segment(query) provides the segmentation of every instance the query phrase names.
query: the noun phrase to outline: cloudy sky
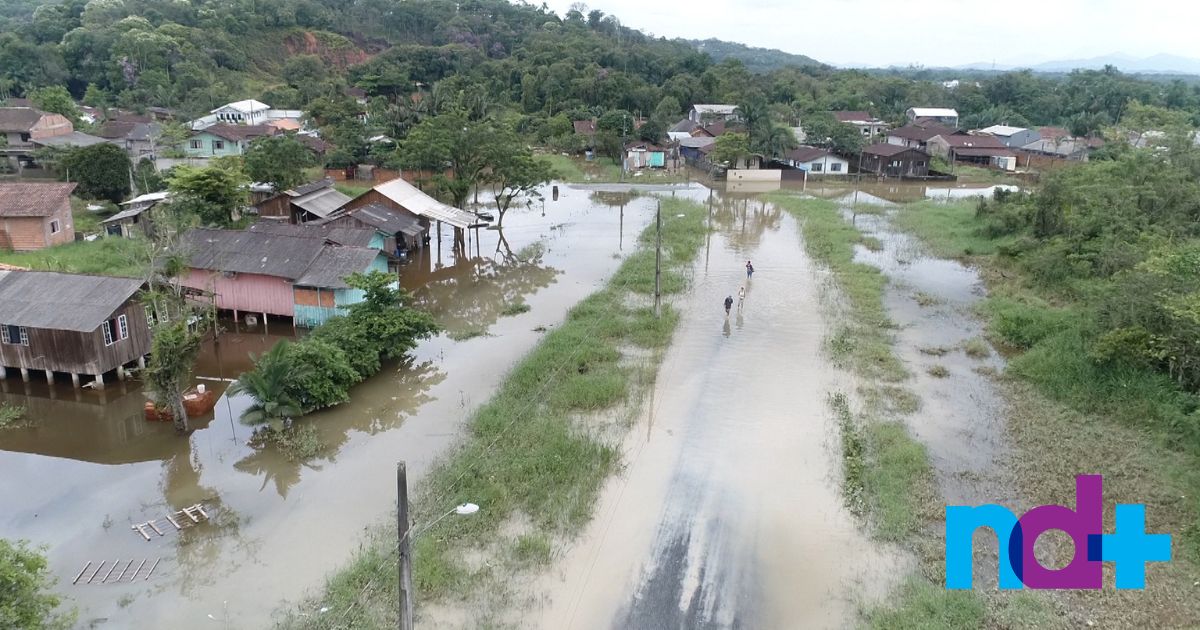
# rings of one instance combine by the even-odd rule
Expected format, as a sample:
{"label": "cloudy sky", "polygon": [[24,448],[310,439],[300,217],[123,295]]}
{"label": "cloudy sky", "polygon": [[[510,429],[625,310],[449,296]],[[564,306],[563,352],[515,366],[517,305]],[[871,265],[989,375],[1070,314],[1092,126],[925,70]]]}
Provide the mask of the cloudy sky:
{"label": "cloudy sky", "polygon": [[[658,36],[703,39],[711,37],[797,53],[837,65],[899,65],[952,66],[978,62],[1012,65],[1097,56],[1120,52],[1140,58],[1162,53],[1200,58],[1195,26],[1200,20],[1200,3],[1186,0],[1139,0],[1135,2],[1112,0],[935,0],[917,3],[886,0],[590,0],[587,7],[617,16],[623,24]],[[548,6],[562,16],[573,0],[547,0]]]}

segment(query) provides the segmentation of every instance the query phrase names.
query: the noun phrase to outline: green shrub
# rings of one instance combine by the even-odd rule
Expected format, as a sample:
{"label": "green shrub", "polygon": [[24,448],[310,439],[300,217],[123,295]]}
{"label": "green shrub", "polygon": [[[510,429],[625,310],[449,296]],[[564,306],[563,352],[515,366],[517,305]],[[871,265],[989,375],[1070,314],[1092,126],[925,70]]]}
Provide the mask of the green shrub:
{"label": "green shrub", "polygon": [[1005,298],[990,298],[983,303],[982,307],[985,313],[990,317],[989,330],[1000,338],[1006,344],[1017,348],[1028,349],[1039,341],[1064,329],[1070,320],[1079,316],[1072,312]]}
{"label": "green shrub", "polygon": [[61,599],[51,592],[53,578],[44,556],[30,547],[23,541],[12,542],[0,538],[0,628],[31,629],[70,628],[74,621],[74,614],[57,612]]}
{"label": "green shrub", "polygon": [[348,401],[350,388],[362,380],[362,376],[351,366],[345,352],[324,339],[314,338],[291,344],[287,356],[289,361],[309,367],[289,382],[289,388],[292,392],[292,396],[301,403],[306,410],[313,410],[331,406]]}

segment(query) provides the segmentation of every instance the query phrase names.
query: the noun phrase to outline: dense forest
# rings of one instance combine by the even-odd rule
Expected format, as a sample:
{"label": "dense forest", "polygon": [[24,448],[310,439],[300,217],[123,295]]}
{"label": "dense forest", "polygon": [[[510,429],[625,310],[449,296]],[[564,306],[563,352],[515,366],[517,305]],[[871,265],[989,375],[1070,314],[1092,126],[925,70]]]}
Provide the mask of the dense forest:
{"label": "dense forest", "polygon": [[[731,50],[751,50],[711,40],[704,47],[722,60],[699,51],[694,41],[657,39],[623,26],[617,18],[579,5],[562,17],[540,6],[495,0],[355,0],[348,2],[325,0],[67,0],[56,2],[17,0],[0,7],[0,96],[21,96],[40,86],[63,85],[82,101],[137,109],[155,104],[192,116],[234,99],[257,98],[277,107],[308,108],[321,120],[353,108],[344,95],[346,87],[359,86],[371,97],[372,125],[398,136],[423,113],[454,106],[481,114],[502,112],[520,117],[517,127],[543,136],[568,133],[561,121],[617,109],[643,116],[676,117],[695,102],[744,102],[758,97],[780,123],[794,122],[810,113],[835,109],[869,110],[882,118],[896,120],[913,104],[957,107],[965,127],[998,123],[1066,126],[1078,134],[1092,133],[1118,122],[1132,101],[1184,111],[1195,123],[1200,111],[1200,88],[1181,82],[1149,82],[1109,69],[1055,77],[1025,72],[1001,74],[947,88],[939,81],[807,64],[757,74]],[[436,87],[433,103],[415,107],[411,95],[419,89]]]}

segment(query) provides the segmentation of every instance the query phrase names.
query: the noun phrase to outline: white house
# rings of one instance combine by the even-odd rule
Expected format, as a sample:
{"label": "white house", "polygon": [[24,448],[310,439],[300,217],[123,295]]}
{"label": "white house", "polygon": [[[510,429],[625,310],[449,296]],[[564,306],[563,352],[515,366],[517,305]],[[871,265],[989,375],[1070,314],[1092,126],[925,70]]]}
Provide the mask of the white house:
{"label": "white house", "polygon": [[1022,147],[1042,139],[1038,131],[1024,128],[1005,125],[994,125],[978,130],[977,132],[995,137],[1008,147],[1017,148]]}
{"label": "white house", "polygon": [[815,175],[845,176],[849,171],[849,164],[846,160],[823,149],[809,146],[801,146],[785,154],[783,161],[791,166]]}
{"label": "white house", "polygon": [[882,120],[876,118],[866,111],[835,111],[831,113],[837,121],[855,127],[865,138],[872,138],[887,131],[888,127],[887,123]]}
{"label": "white house", "polygon": [[958,113],[955,109],[947,108],[923,107],[913,107],[906,110],[906,117],[911,122],[933,122],[957,128],[959,117]]}
{"label": "white house", "polygon": [[728,121],[737,120],[737,106],[728,104],[695,104],[689,112],[689,120],[699,124],[704,124],[715,120]]}
{"label": "white house", "polygon": [[304,113],[300,110],[289,110],[273,109],[269,105],[253,99],[247,99],[240,101],[229,103],[211,111],[210,114],[197,119],[190,123],[190,129],[197,131],[205,129],[219,123],[238,125],[261,125],[289,121],[295,124],[287,125],[288,129],[300,129]]}

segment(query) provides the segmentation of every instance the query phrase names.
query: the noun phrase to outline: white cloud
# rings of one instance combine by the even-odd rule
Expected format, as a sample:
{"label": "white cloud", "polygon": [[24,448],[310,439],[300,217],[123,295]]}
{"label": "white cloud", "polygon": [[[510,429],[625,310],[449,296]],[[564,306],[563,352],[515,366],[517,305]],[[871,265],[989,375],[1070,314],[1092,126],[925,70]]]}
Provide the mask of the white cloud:
{"label": "white cloud", "polygon": [[[1200,19],[1200,3],[1171,0],[1142,0],[1134,5],[1114,0],[1009,0],[1005,2],[962,0],[899,3],[894,0],[827,0],[823,2],[775,0],[658,0],[592,0],[587,6],[618,16],[622,24],[661,36],[695,39],[716,38],[806,55],[835,65],[957,65],[976,62],[1017,63],[1096,56],[1120,52],[1143,58],[1160,52],[1192,57],[1200,54],[1194,43],[1194,26]],[[547,0],[550,8],[563,15],[573,0]]]}

